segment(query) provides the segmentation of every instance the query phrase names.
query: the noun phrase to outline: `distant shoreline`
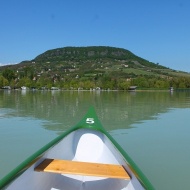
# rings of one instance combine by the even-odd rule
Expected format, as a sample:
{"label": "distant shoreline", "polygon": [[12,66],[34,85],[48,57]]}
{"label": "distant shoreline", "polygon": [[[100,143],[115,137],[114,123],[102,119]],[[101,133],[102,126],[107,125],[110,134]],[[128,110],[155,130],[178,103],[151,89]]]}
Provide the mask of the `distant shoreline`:
{"label": "distant shoreline", "polygon": [[0,91],[20,91],[24,92],[31,91],[50,91],[54,92],[59,91],[73,91],[77,92],[75,91],[81,92],[85,91],[92,92],[156,92],[154,91],[161,92],[174,92],[178,91],[176,92],[183,91],[190,91],[190,89],[189,88],[181,89],[176,89],[172,90],[168,89],[144,89],[128,90],[108,90],[104,89],[96,90],[94,89],[90,90],[80,89],[82,90],[72,89],[55,89],[57,90],[47,89],[44,90],[40,89],[24,89],[26,90],[18,89],[2,89],[1,87]]}

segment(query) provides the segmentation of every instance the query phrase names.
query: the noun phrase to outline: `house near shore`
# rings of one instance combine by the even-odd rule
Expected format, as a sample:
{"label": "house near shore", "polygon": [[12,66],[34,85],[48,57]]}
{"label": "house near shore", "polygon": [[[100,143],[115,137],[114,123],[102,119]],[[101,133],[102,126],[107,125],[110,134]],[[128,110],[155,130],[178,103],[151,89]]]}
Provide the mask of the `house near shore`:
{"label": "house near shore", "polygon": [[137,87],[138,86],[131,86],[127,89],[130,91],[135,91]]}
{"label": "house near shore", "polygon": [[9,86],[6,86],[2,87],[2,89],[11,90],[11,87]]}
{"label": "house near shore", "polygon": [[21,90],[28,90],[29,88],[25,86],[23,86],[22,85]]}
{"label": "house near shore", "polygon": [[57,87],[51,87],[51,90],[59,90],[59,88]]}

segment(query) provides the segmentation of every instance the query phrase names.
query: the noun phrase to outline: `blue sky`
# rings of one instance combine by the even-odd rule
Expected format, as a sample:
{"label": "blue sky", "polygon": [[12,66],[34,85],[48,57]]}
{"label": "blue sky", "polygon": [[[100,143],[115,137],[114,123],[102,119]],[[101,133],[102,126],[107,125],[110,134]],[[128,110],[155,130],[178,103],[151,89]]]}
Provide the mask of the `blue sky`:
{"label": "blue sky", "polygon": [[47,50],[67,46],[110,46],[124,48],[145,59],[173,69],[186,71],[190,72],[190,0],[0,0],[0,64],[18,63],[24,60],[30,60]]}

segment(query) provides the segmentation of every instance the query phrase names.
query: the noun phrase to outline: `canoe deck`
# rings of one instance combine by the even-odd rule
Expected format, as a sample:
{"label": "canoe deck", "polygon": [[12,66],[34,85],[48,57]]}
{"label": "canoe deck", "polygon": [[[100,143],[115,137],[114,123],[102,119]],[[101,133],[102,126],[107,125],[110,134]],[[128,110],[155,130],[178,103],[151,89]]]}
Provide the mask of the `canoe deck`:
{"label": "canoe deck", "polygon": [[40,163],[35,169],[35,171],[42,172],[48,172],[64,174],[84,175],[89,176],[103,177],[114,178],[124,179],[128,180],[131,178],[130,177],[124,168],[120,165],[107,164],[97,163],[82,162],[65,160],[47,159],[46,159]]}

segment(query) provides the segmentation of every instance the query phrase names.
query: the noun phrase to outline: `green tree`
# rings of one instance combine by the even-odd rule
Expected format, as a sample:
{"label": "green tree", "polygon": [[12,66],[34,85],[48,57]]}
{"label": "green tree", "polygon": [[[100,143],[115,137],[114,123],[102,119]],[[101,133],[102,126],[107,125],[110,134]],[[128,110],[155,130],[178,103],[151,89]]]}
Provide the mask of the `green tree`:
{"label": "green tree", "polygon": [[186,88],[186,86],[184,82],[182,81],[180,82],[178,87],[181,88]]}
{"label": "green tree", "polygon": [[0,76],[0,87],[7,86],[9,83],[7,79],[2,76]]}
{"label": "green tree", "polygon": [[84,81],[84,88],[87,89],[91,89],[95,88],[95,83],[93,81],[87,80],[88,81]]}
{"label": "green tree", "polygon": [[118,82],[118,86],[119,90],[125,90],[129,89],[130,85],[130,81],[128,81],[124,79],[120,79]]}
{"label": "green tree", "polygon": [[18,83],[17,82],[17,87],[23,87],[21,86],[32,87],[33,85],[33,81],[26,77],[25,77],[21,79],[20,79]]}
{"label": "green tree", "polygon": [[70,82],[70,88],[74,89],[78,89],[79,87],[79,81],[74,79],[73,78]]}
{"label": "green tree", "polygon": [[14,71],[8,68],[7,68],[2,72],[2,76],[8,80],[9,82],[13,79],[15,79],[15,75]]}
{"label": "green tree", "polygon": [[16,81],[15,80],[11,80],[9,83],[9,85],[12,87],[10,88],[14,88],[16,85]]}
{"label": "green tree", "polygon": [[165,88],[165,82],[162,80],[157,80],[155,84],[155,88],[156,88],[160,89]]}

